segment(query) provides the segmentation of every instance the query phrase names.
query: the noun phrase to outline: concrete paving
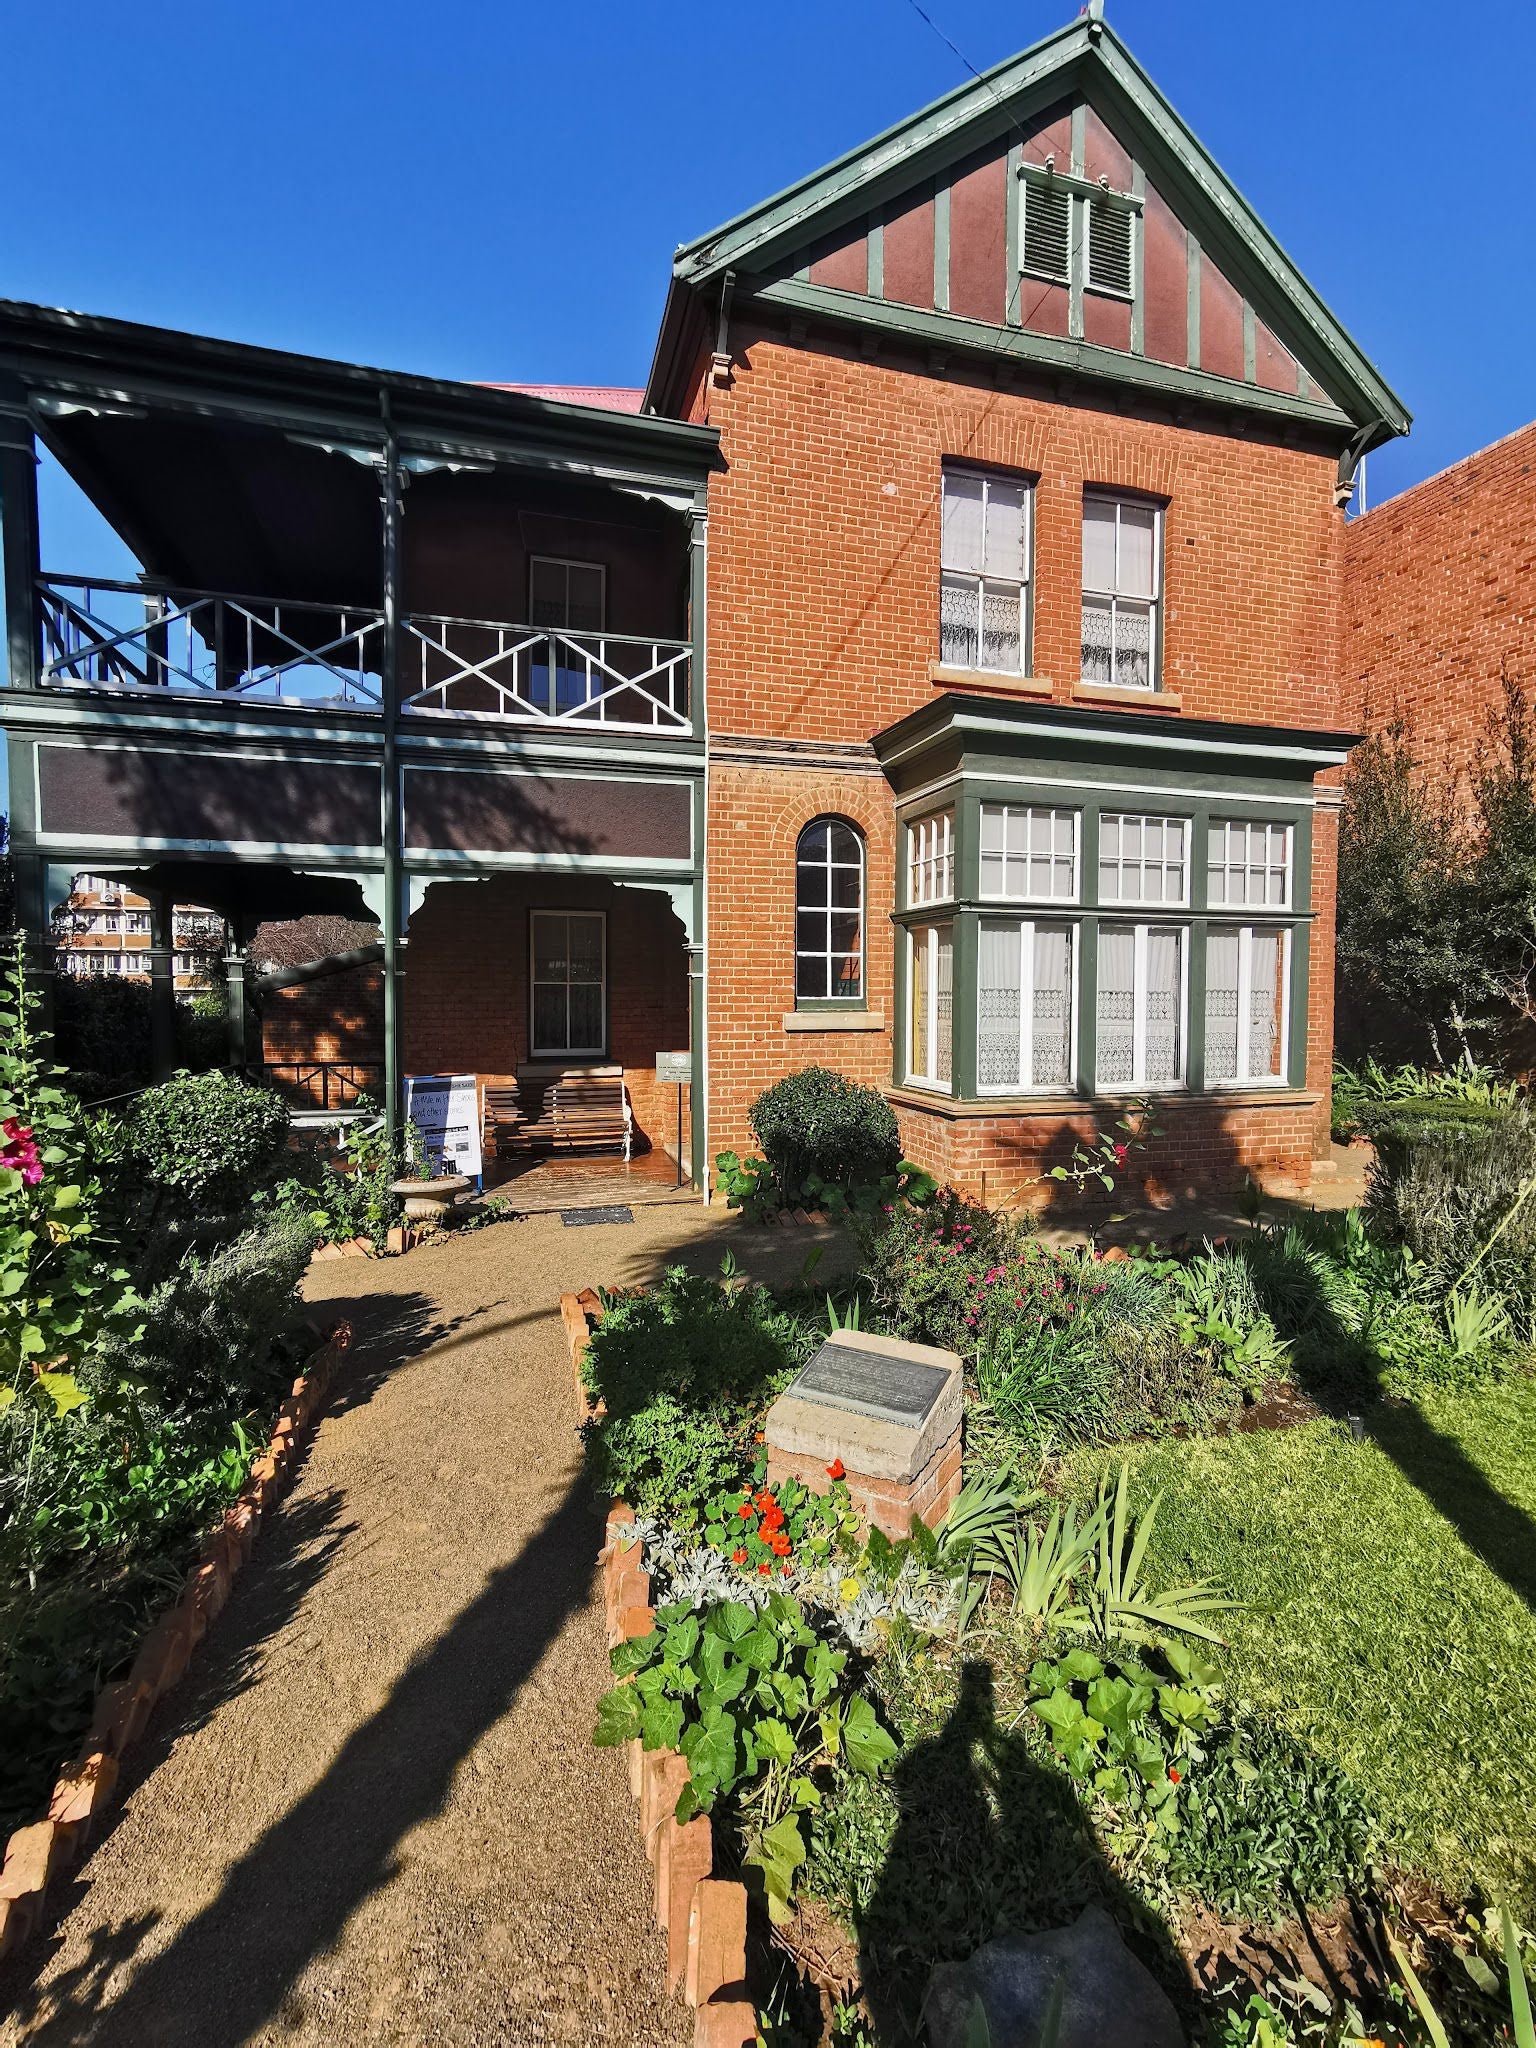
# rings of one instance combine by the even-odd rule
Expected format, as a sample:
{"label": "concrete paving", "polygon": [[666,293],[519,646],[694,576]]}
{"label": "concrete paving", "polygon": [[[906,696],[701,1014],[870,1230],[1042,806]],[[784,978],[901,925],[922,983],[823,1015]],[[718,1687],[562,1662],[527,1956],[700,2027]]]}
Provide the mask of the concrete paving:
{"label": "concrete paving", "polygon": [[636,1209],[634,1223],[567,1228],[553,1215],[506,1222],[386,1261],[319,1264],[307,1289],[318,1318],[350,1317],[358,1340],[297,1480],[180,1690],[158,1716],[114,1824],[66,1895],[55,1932],[0,1984],[4,2048],[237,2048],[237,2044],[410,2044],[410,2048],[484,2048],[503,2043],[684,2043],[691,2018],[663,1989],[664,1944],[651,1923],[650,1884],[619,1755],[591,1749],[588,1732],[608,1671],[593,1578],[602,1514],[583,1485],[557,1301],[561,1288],[643,1282],[677,1260],[712,1271],[726,1247],[765,1280],[790,1279],[828,1230],[752,1231],[694,1205]]}

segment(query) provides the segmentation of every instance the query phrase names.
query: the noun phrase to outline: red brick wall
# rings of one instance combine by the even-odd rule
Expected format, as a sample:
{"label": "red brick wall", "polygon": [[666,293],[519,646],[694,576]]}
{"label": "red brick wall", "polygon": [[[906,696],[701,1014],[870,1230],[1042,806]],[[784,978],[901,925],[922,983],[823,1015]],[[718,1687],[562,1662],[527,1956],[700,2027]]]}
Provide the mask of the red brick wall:
{"label": "red brick wall", "polygon": [[[876,1085],[891,1081],[895,802],[883,778],[837,766],[835,748],[861,742],[931,697],[938,636],[940,464],[946,454],[1037,472],[1033,668],[1066,703],[1080,659],[1081,495],[1086,484],[1132,487],[1167,499],[1163,688],[1180,694],[1184,715],[1296,726],[1337,726],[1337,614],[1344,525],[1332,502],[1335,458],[1212,430],[1142,421],[1085,404],[1055,403],[756,335],[737,347],[731,387],[708,391],[710,423],[721,429],[726,470],[711,483],[709,708],[712,733],[792,742],[811,757],[785,766],[742,762],[716,739],[710,803],[710,1151],[751,1146],[745,1113],[756,1093],[786,1072],[817,1062]],[[793,1008],[793,854],[799,827],[826,810],[852,817],[869,842],[867,1000],[884,1021],[878,1033],[790,1032],[782,1020]],[[1170,1187],[1187,1167],[1213,1184],[1237,1185],[1248,1168],[1276,1179],[1303,1177],[1313,1149],[1326,1150],[1326,1105],[1289,1103],[1179,1114],[1179,1150],[1162,1169]],[[1049,1141],[1027,1119],[969,1118],[964,1124],[903,1112],[905,1142],[925,1165],[975,1188],[988,1158],[1002,1171]],[[1307,1088],[1324,1093],[1331,1057],[1334,818],[1317,819]]]}
{"label": "red brick wall", "polygon": [[1376,730],[1403,714],[1420,757],[1449,779],[1461,778],[1475,761],[1486,739],[1489,714],[1498,706],[1503,672],[1528,682],[1536,672],[1536,427],[1534,423],[1369,512],[1346,527],[1342,669],[1345,717]]}
{"label": "red brick wall", "polygon": [[282,1063],[317,1061],[372,1064],[383,1060],[382,1005],[382,974],[379,968],[354,968],[344,973],[273,993],[262,1007],[263,1060]]}
{"label": "red brick wall", "polygon": [[[1265,1188],[1284,1193],[1308,1185],[1314,1155],[1317,1114],[1313,1101],[1291,1094],[1278,1104],[1222,1103],[1206,1099],[1157,1105],[1158,1136],[1133,1149],[1115,1191],[1114,1200],[1146,1201],[1161,1208],[1205,1192],[1234,1193],[1249,1175]],[[1083,1210],[1085,1196],[1039,1177],[1051,1166],[1068,1163],[1078,1142],[1091,1146],[1098,1127],[1091,1113],[1068,1118],[1055,1110],[1027,1117],[986,1115],[946,1116],[900,1098],[897,1106],[903,1149],[942,1181],[994,1206],[1019,1206],[1069,1214]],[[1086,1199],[1103,1201],[1090,1183]],[[1114,1122],[1114,1112],[1105,1112],[1104,1130]]]}
{"label": "red brick wall", "polygon": [[[869,1085],[884,1085],[892,1075],[893,933],[888,914],[895,901],[895,825],[893,797],[883,775],[720,763],[711,769],[709,818],[710,918],[708,1001],[710,1150],[753,1148],[746,1111],[760,1090],[790,1071],[821,1064]],[[866,839],[866,1002],[884,1022],[880,1030],[791,1032],[784,1027],[784,1015],[794,1012],[794,882],[796,841],[805,824],[828,812],[849,818]]]}
{"label": "red brick wall", "polygon": [[929,664],[938,654],[940,470],[945,455],[1036,472],[1034,668],[1066,702],[1080,664],[1081,504],[1084,484],[1130,487],[1166,498],[1163,688],[1180,693],[1186,715],[1324,727],[1337,723],[1335,571],[1344,523],[1332,504],[1335,458],[1253,438],[1130,418],[1083,403],[1054,402],[760,337],[737,350],[731,387],[710,392],[710,422],[721,430],[727,469],[711,482],[709,715],[714,732],[793,735],[807,740],[864,740],[930,696]]}
{"label": "red brick wall", "polygon": [[636,1123],[655,1147],[675,1141],[676,1089],[655,1082],[654,1057],[657,1050],[682,1050],[689,1044],[687,963],[681,926],[665,893],[558,875],[434,883],[410,921],[405,961],[402,1062],[407,1073],[476,1072],[483,1078],[512,1080],[529,1056],[529,909],[598,908],[608,914],[609,1063],[623,1066]]}

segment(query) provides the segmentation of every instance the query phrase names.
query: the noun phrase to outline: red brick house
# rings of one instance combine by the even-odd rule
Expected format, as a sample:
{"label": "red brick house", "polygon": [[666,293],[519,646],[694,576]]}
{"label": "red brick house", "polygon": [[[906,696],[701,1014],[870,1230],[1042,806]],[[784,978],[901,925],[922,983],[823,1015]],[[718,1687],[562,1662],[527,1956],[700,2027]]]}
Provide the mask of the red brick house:
{"label": "red brick house", "polygon": [[1415,755],[1442,780],[1462,787],[1486,746],[1490,716],[1501,706],[1505,679],[1529,685],[1536,681],[1536,426],[1534,422],[1353,520],[1345,531],[1342,677],[1344,714],[1364,731],[1375,731],[1401,718]]}
{"label": "red brick house", "polygon": [[[768,1081],[815,1061],[888,1089],[912,1157],[996,1200],[1130,1099],[1158,1103],[1152,1179],[1169,1192],[1257,1175],[1303,1181],[1327,1139],[1336,771],[1350,743],[1339,695],[1343,511],[1359,455],[1409,425],[1398,400],[1095,12],[679,253],[645,397],[440,384],[21,307],[0,308],[0,424],[18,876],[34,922],[71,853],[224,908],[231,919],[370,907],[381,928],[386,1094],[407,1070],[619,1063],[643,1131],[666,1136],[655,1049],[690,1048],[692,1167],[748,1139],[747,1107]],[[138,545],[147,571],[124,624],[99,595],[38,575],[27,491],[36,434]]]}

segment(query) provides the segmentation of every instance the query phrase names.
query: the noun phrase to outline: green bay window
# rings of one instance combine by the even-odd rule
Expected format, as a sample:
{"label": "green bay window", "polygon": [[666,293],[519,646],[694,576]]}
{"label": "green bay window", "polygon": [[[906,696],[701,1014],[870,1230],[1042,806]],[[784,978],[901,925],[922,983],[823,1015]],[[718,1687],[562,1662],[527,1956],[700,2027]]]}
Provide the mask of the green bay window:
{"label": "green bay window", "polygon": [[979,1110],[1027,1109],[1031,1101],[1197,1094],[1208,1097],[1300,1087],[1307,1036],[1310,821],[1306,798],[1216,797],[1160,779],[1153,761],[1118,786],[1099,764],[1044,761],[1037,770],[949,771],[943,808],[916,809],[901,818],[901,890],[896,914],[900,1080],[917,1089],[940,1090]]}

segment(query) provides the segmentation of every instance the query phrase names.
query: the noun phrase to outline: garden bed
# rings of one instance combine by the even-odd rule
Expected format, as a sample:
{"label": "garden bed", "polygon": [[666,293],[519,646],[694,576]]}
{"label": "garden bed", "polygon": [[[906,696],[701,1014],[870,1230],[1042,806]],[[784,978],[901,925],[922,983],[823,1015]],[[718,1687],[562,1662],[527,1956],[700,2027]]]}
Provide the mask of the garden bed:
{"label": "garden bed", "polygon": [[[1536,1641],[1505,1550],[1536,1504],[1513,1459],[1536,1421],[1528,1301],[1506,1285],[1475,1296],[1463,1268],[1512,1272],[1478,1247],[1489,1217],[1445,1223],[1440,1263],[1347,1215],[1172,1256],[1152,1246],[1124,1259],[1046,1247],[1017,1225],[945,1201],[860,1225],[857,1270],[829,1299],[670,1276],[647,1296],[617,1297],[588,1345],[597,1297],[563,1302],[595,1478],[631,1505],[608,1563],[618,1689],[605,1701],[597,1737],[671,1759],[679,1827],[712,1819],[714,1868],[742,1872],[760,1942],[749,1979],[791,2041],[906,2040],[935,1978],[1000,1933],[1041,1931],[1107,1907],[1118,1966],[1156,1980],[1186,2029],[1225,2047],[1298,2041],[1331,2010],[1334,2039],[1347,2040],[1353,2003],[1384,2042],[1423,2041],[1393,1940],[1442,2002],[1452,2040],[1487,2039],[1506,1951],[1489,1897],[1532,1912],[1530,1739],[1523,1699]],[[967,1354],[966,1489],[943,1526],[897,1544],[865,1538],[830,1469],[823,1491],[766,1484],[761,1435],[766,1407],[817,1341],[846,1321]],[[797,1715],[802,1673],[816,1667],[834,1723]],[[1470,1526],[1469,1487],[1487,1522]]]}
{"label": "garden bed", "polygon": [[85,1858],[113,1803],[123,1762],[142,1741],[157,1706],[183,1679],[196,1650],[227,1601],[233,1582],[249,1558],[264,1517],[287,1489],[298,1452],[328,1394],[335,1369],[351,1342],[351,1328],[342,1322],[307,1362],[280,1406],[270,1439],[252,1460],[248,1478],[214,1530],[203,1541],[176,1597],[167,1601],[143,1637],[123,1677],[101,1688],[80,1753],[58,1773],[45,1816],[10,1833],[0,1869],[0,1958],[11,1956],[46,1922],[48,1891]]}

